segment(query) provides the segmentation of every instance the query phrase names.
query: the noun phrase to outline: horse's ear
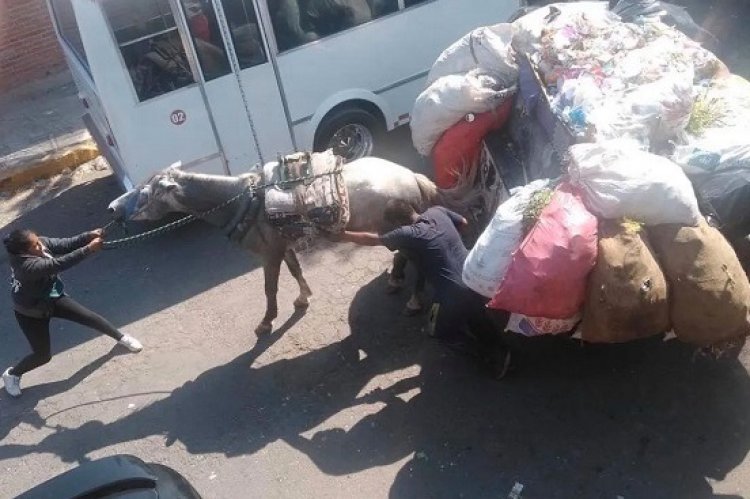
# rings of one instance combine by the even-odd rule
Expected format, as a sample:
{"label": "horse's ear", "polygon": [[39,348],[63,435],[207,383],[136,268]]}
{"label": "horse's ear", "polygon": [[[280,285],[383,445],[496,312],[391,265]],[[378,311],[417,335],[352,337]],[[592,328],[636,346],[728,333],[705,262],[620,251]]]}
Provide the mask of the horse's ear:
{"label": "horse's ear", "polygon": [[169,171],[173,170],[177,170],[181,169],[182,165],[182,161],[178,161],[173,163],[166,169]]}

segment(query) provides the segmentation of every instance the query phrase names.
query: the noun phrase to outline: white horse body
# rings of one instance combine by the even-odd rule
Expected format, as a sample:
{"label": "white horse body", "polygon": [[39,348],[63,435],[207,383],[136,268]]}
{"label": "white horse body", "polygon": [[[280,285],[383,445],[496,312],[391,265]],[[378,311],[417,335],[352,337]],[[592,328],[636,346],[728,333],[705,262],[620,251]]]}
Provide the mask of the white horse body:
{"label": "white horse body", "polygon": [[[172,167],[155,175],[148,181],[113,201],[109,208],[116,218],[135,220],[158,220],[170,213],[176,212],[192,214],[218,227],[226,227],[236,216],[242,194],[250,183],[260,184],[264,181],[259,171],[235,177],[188,173]],[[399,165],[383,159],[368,157],[346,164],[342,172],[348,192],[350,212],[349,230],[377,232],[383,230],[383,214],[388,200],[399,199],[409,202],[420,210],[439,202],[445,197],[430,180]],[[252,227],[241,242],[243,246],[259,255],[263,259],[267,310],[255,333],[269,333],[278,312],[276,298],[280,265],[284,261],[300,286],[300,294],[295,301],[295,307],[305,308],[312,293],[306,282],[294,251],[278,230],[272,227],[263,213],[254,218]],[[228,200],[238,200],[224,206]]]}
{"label": "white horse body", "polygon": [[434,184],[422,175],[416,174],[402,166],[383,159],[372,157],[367,157],[346,164],[342,172],[348,192],[351,216],[347,229],[355,231],[378,231],[382,225],[382,216],[387,202],[392,199],[402,199],[421,209],[432,203],[437,193]]}

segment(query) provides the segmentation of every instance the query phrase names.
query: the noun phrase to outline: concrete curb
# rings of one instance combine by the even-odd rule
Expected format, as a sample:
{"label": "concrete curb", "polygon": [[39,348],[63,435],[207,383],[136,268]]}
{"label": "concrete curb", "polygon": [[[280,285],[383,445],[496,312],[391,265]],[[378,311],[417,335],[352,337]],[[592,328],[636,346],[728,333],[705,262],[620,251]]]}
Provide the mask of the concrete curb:
{"label": "concrete curb", "polygon": [[5,191],[13,190],[31,183],[37,180],[51,177],[67,169],[74,169],[86,162],[95,159],[100,154],[93,140],[89,139],[78,144],[51,153],[28,158],[8,171],[0,173],[0,190]]}

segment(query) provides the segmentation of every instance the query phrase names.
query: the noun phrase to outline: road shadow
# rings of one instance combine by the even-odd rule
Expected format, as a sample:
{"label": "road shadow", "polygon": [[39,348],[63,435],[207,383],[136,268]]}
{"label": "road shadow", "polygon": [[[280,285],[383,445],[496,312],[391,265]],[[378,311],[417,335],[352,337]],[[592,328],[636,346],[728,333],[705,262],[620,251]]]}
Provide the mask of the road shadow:
{"label": "road shadow", "polygon": [[[118,356],[123,355],[127,352],[123,347],[116,345],[111,350],[82,367],[69,377],[61,380],[35,385],[31,390],[25,390],[20,398],[13,400],[12,405],[5,404],[0,419],[0,440],[4,439],[13,428],[25,423],[38,430],[48,425],[44,419],[38,415],[36,408],[40,401],[70,390],[83,381],[109,361]],[[9,396],[3,394],[3,399],[8,400]]]}
{"label": "road shadow", "polygon": [[[708,479],[720,480],[744,461],[749,449],[750,378],[740,360],[711,361],[695,358],[693,348],[674,342],[664,343],[660,338],[623,345],[583,346],[569,339],[507,337],[517,355],[521,370],[501,383],[479,377],[471,360],[451,355],[419,336],[413,337],[421,374],[360,398],[359,403],[376,400],[388,402],[384,408],[348,429],[335,428],[289,442],[309,456],[324,473],[341,476],[413,456],[398,474],[390,492],[390,497],[495,497],[508,495],[516,482],[524,484],[527,497],[563,498],[578,497],[615,497],[714,498]],[[366,286],[353,300],[352,311],[377,308],[382,300],[375,286]]]}
{"label": "road shadow", "polygon": [[[523,369],[503,383],[482,378],[472,361],[444,350],[421,332],[422,321],[400,317],[401,301],[385,295],[385,275],[364,286],[355,296],[349,312],[350,337],[296,357],[259,365],[256,360],[299,319],[294,317],[271,336],[258,339],[252,350],[185,383],[167,397],[110,424],[90,420],[78,428],[54,432],[34,446],[5,445],[2,453],[9,458],[34,453],[52,453],[65,462],[83,462],[89,453],[122,442],[163,434],[168,446],[178,441],[192,454],[220,453],[228,456],[251,455],[280,439],[304,453],[326,474],[343,476],[412,457],[399,473],[389,493],[393,497],[469,497],[506,496],[516,482],[524,484],[528,498],[613,497],[714,498],[707,478],[720,480],[741,463],[750,449],[748,375],[740,362],[694,362],[691,349],[673,342],[647,341],[622,346],[585,348],[564,339],[514,340]],[[332,423],[338,414],[363,404],[379,404],[378,411],[354,423]],[[396,374],[416,364],[420,367],[411,375]],[[372,385],[374,379],[391,378],[390,382]]]}
{"label": "road shadow", "polygon": [[[179,441],[192,454],[219,453],[229,456],[254,454],[276,440],[296,441],[298,435],[314,427],[352,404],[361,388],[378,373],[389,372],[400,365],[413,363],[412,355],[405,355],[398,346],[413,342],[414,333],[399,327],[380,310],[371,309],[351,317],[357,333],[341,341],[293,358],[280,360],[266,365],[255,365],[259,356],[278,341],[301,318],[302,312],[297,313],[270,335],[258,338],[253,348],[226,364],[206,371],[173,391],[165,398],[110,424],[90,420],[77,428],[54,432],[33,446],[10,444],[3,446],[3,457],[7,459],[23,456],[30,452],[54,454],[65,462],[76,463],[85,461],[91,452],[122,442],[134,441],[155,435],[164,435],[167,447]],[[399,300],[391,300],[391,312],[398,318]],[[383,294],[385,279],[379,279],[377,292]],[[393,327],[370,330],[374,323]],[[361,352],[367,352],[366,358],[361,358]],[[407,326],[415,323],[404,319]]]}

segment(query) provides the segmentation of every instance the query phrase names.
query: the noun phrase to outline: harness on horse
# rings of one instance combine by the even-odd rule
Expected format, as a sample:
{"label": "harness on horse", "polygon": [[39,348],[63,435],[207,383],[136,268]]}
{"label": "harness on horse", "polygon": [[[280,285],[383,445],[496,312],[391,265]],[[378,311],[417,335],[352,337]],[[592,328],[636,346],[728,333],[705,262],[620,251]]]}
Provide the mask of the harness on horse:
{"label": "harness on horse", "polygon": [[281,157],[276,162],[265,165],[263,173],[265,184],[258,186],[250,186],[251,195],[244,198],[236,213],[224,228],[224,232],[231,241],[241,241],[255,224],[260,213],[263,209],[268,222],[286,238],[294,241],[313,237],[319,229],[329,232],[340,232],[348,224],[350,215],[348,194],[342,173],[343,159],[328,151],[323,153],[298,153]]}

